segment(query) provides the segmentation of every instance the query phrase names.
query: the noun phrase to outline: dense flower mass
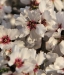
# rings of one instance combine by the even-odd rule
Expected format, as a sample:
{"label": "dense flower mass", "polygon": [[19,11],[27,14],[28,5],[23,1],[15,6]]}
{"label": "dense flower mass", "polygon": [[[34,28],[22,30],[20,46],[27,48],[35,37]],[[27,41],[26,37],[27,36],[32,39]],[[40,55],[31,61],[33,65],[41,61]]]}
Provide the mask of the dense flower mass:
{"label": "dense flower mass", "polygon": [[0,0],[0,75],[64,75],[64,0]]}

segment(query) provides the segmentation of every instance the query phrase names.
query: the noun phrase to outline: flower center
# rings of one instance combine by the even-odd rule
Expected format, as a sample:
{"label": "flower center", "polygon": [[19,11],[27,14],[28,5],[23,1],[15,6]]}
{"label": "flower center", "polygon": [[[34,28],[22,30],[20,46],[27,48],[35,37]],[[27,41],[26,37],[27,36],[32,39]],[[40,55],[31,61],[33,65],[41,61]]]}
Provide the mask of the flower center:
{"label": "flower center", "polygon": [[22,67],[24,62],[22,62],[22,60],[18,58],[19,59],[15,59],[15,63],[13,64],[17,65],[15,66],[19,68]]}
{"label": "flower center", "polygon": [[0,53],[2,51],[1,47],[0,49]]}
{"label": "flower center", "polygon": [[62,30],[61,33],[61,37],[60,38],[56,38],[58,41],[58,45],[63,39],[64,41],[64,30]]}
{"label": "flower center", "polygon": [[61,36],[63,36],[64,38],[64,30],[61,31]]}
{"label": "flower center", "polygon": [[33,9],[37,9],[39,4],[39,2],[38,4],[36,0],[32,0],[30,4],[31,8]]}
{"label": "flower center", "polygon": [[8,35],[4,36],[3,35],[1,42],[1,43],[6,44],[8,44],[10,41],[10,37],[9,39]]}
{"label": "flower center", "polygon": [[44,18],[41,22],[41,24],[44,24],[42,25],[47,26],[47,23],[45,19]]}
{"label": "flower center", "polygon": [[61,30],[62,26],[60,23],[58,26],[58,30],[60,28]]}
{"label": "flower center", "polygon": [[35,67],[33,71],[36,72],[38,70],[39,66],[37,65],[35,65]]}
{"label": "flower center", "polygon": [[57,32],[59,31],[57,30],[62,28],[62,24],[59,24],[58,27],[59,28],[55,31]]}
{"label": "flower center", "polygon": [[30,29],[30,30],[35,29],[36,29],[36,25],[39,23],[34,21],[29,21],[27,25]]}

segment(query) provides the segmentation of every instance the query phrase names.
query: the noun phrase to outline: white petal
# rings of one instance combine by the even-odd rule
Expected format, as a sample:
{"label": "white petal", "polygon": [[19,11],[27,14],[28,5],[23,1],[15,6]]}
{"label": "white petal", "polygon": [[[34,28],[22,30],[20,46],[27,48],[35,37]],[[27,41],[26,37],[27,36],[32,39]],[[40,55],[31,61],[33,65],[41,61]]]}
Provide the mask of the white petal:
{"label": "white petal", "polygon": [[56,19],[59,25],[60,24],[61,24],[63,20],[63,19],[62,15],[63,17],[63,12],[58,11],[60,12],[56,13]]}
{"label": "white petal", "polygon": [[31,57],[31,58],[35,59],[36,55],[36,50],[34,49],[29,49],[29,53]]}
{"label": "white petal", "polygon": [[45,54],[42,52],[41,52],[37,55],[36,60],[38,65],[40,65],[44,62],[45,58]]}
{"label": "white petal", "polygon": [[23,13],[20,13],[20,15],[16,20],[15,26],[16,25],[18,25],[25,26],[26,24],[27,19],[21,14]]}
{"label": "white petal", "polygon": [[3,29],[0,29],[0,40],[2,37],[7,35],[6,31],[3,27]]}
{"label": "white petal", "polygon": [[59,32],[54,32],[52,36],[55,38],[60,38],[61,36],[61,31],[57,31]]}
{"label": "white petal", "polygon": [[49,67],[46,67],[46,71],[47,73],[50,72],[54,72],[55,71],[54,66],[55,65],[49,65]]}
{"label": "white petal", "polygon": [[[61,69],[64,68],[64,65],[63,64],[64,64],[64,58],[63,57],[58,57],[58,58],[56,58],[56,61],[55,61],[54,66],[56,69]],[[61,60],[59,61],[59,60]],[[61,62],[60,61],[61,61]]]}
{"label": "white petal", "polygon": [[50,21],[52,19],[49,11],[45,10],[47,11],[44,11],[43,15],[42,13],[42,17],[48,21]]}
{"label": "white petal", "polygon": [[24,60],[29,58],[30,56],[28,48],[22,48],[20,53],[21,53],[22,60],[24,61]]}
{"label": "white petal", "polygon": [[38,34],[38,32],[37,34],[35,29],[33,29],[32,31],[31,29],[30,36],[33,40],[37,40],[37,39],[41,38]]}
{"label": "white petal", "polygon": [[64,54],[64,41],[62,41],[59,45],[61,53]]}
{"label": "white petal", "polygon": [[51,31],[49,31],[44,34],[50,38],[53,34],[55,32]]}
{"label": "white petal", "polygon": [[46,43],[46,48],[47,50],[54,49],[56,45],[58,42],[55,38],[54,40],[54,37],[50,37],[50,38]]}
{"label": "white petal", "polygon": [[61,1],[62,0],[55,0],[54,3],[54,4],[57,9],[58,10],[62,10],[63,9],[63,5]]}
{"label": "white petal", "polygon": [[30,21],[31,20],[38,22],[40,20],[41,16],[39,10],[30,10],[32,11],[27,10],[27,15]]}
{"label": "white petal", "polygon": [[[39,69],[38,70],[36,75],[43,75],[43,70]],[[44,75],[45,75],[45,74],[44,73]]]}
{"label": "white petal", "polygon": [[64,71],[62,70],[58,70],[57,73],[62,74],[64,74]]}
{"label": "white petal", "polygon": [[19,33],[17,29],[9,29],[8,28],[7,33],[11,40],[13,40],[19,37]]}
{"label": "white petal", "polygon": [[46,31],[46,29],[43,24],[38,24],[36,27],[36,32],[39,36],[44,37],[44,35]]}
{"label": "white petal", "polygon": [[45,0],[42,0],[39,5],[39,9],[41,13],[45,11],[46,9],[46,4]]}
{"label": "white petal", "polygon": [[19,38],[26,37],[29,33],[30,31],[28,27],[24,27],[20,29],[19,30],[20,34]]}

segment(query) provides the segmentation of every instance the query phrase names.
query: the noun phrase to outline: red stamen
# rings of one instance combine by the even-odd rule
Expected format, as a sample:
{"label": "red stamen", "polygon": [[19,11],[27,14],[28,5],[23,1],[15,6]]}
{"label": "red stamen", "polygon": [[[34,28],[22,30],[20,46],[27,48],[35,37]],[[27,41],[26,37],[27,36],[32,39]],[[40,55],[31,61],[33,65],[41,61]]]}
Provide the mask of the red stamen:
{"label": "red stamen", "polygon": [[34,21],[29,21],[27,25],[30,29],[30,30],[35,29],[36,29],[36,25],[39,23]]}
{"label": "red stamen", "polygon": [[36,0],[32,0],[34,1],[31,1],[31,6],[38,6],[39,4]]}
{"label": "red stamen", "polygon": [[15,59],[15,63],[13,64],[17,65],[15,66],[19,68],[22,67],[24,62],[23,63],[21,59]]}
{"label": "red stamen", "polygon": [[59,31],[57,30],[62,28],[62,24],[59,24],[58,27],[58,29],[54,31],[57,32]]}
{"label": "red stamen", "polygon": [[44,24],[42,25],[47,26],[46,20],[44,18],[41,22],[41,24]]}
{"label": "red stamen", "polygon": [[2,37],[0,42],[4,44],[8,44],[10,41],[10,37],[9,39],[8,35]]}
{"label": "red stamen", "polygon": [[36,72],[38,69],[38,65],[36,65],[34,70],[32,71]]}

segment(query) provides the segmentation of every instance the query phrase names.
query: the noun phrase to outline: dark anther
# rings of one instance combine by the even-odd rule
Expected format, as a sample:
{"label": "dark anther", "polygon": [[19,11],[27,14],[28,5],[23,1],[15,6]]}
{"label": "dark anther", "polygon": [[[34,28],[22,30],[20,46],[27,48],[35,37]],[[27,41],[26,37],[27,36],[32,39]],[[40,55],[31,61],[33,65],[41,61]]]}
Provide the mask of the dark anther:
{"label": "dark anther", "polygon": [[6,56],[5,59],[6,60],[10,61],[10,57],[8,56]]}
{"label": "dark anther", "polygon": [[0,49],[0,53],[2,51],[1,47]]}
{"label": "dark anther", "polygon": [[64,36],[64,30],[61,31],[61,36]]}
{"label": "dark anther", "polygon": [[11,42],[14,42],[16,40],[11,40]]}
{"label": "dark anther", "polygon": [[10,66],[10,70],[13,72],[15,72],[16,65],[15,67],[15,65],[11,65],[13,66]]}

